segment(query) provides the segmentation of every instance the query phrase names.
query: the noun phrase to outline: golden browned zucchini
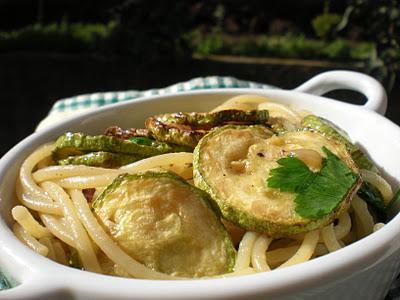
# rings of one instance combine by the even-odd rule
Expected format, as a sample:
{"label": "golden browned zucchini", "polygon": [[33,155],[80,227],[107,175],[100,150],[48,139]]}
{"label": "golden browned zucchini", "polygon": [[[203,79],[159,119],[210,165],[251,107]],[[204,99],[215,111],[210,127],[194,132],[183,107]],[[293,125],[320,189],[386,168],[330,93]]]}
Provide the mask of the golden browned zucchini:
{"label": "golden browned zucchini", "polygon": [[149,171],[142,174],[132,175],[125,174],[118,177],[94,202],[92,206],[95,213],[118,244],[130,255],[150,268],[168,274],[184,277],[199,277],[216,275],[231,272],[235,261],[235,250],[227,232],[221,223],[219,214],[214,211],[209,202],[209,196],[199,189],[185,182],[182,178],[171,172],[153,172]]}
{"label": "golden browned zucchini", "polygon": [[311,171],[317,172],[321,166],[322,161],[326,154],[322,149],[327,148],[344,162],[352,172],[357,173],[357,169],[351,157],[343,145],[328,139],[318,133],[305,131],[289,132],[280,136],[274,136],[266,129],[259,126],[226,126],[208,134],[200,141],[194,152],[194,179],[195,185],[209,193],[219,207],[224,218],[247,229],[265,233],[273,237],[282,237],[318,228],[330,222],[344,210],[348,208],[351,197],[360,184],[360,178],[355,175],[355,181],[346,192],[345,196],[332,212],[317,219],[311,219],[300,216],[296,211],[296,194],[269,187],[266,182],[270,175],[270,171],[279,167],[278,160],[293,155],[304,161]]}

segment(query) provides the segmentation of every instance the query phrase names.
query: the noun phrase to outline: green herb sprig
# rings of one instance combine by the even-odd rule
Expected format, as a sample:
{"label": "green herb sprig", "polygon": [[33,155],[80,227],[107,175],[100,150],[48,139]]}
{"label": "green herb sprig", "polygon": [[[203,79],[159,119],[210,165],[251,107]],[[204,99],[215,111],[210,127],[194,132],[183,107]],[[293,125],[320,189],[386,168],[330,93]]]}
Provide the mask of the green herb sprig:
{"label": "green herb sprig", "polygon": [[319,172],[312,172],[303,161],[293,156],[289,156],[278,160],[279,167],[271,170],[267,182],[267,186],[271,188],[277,188],[284,192],[289,192],[296,193],[295,204],[295,210],[301,217],[314,220],[319,219],[331,213],[340,203],[345,198],[349,191],[356,183],[359,177],[351,169],[326,147],[321,147],[326,155],[322,162],[322,166]]}

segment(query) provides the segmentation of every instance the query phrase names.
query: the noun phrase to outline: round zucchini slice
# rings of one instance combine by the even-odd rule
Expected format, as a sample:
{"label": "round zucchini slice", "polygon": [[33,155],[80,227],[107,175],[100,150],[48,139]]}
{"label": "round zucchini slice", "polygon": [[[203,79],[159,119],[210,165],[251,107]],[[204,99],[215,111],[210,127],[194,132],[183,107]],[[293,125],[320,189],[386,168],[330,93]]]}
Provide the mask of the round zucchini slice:
{"label": "round zucchini slice", "polygon": [[268,121],[269,115],[267,110],[255,110],[245,111],[232,109],[208,113],[193,112],[187,113],[183,112],[168,114],[163,114],[150,117],[145,122],[146,127],[157,140],[187,147],[191,147],[194,148],[202,137],[214,127],[230,124],[239,124],[243,125],[258,124],[264,124]]}
{"label": "round zucchini slice", "polygon": [[357,145],[350,142],[350,139],[345,131],[344,131],[331,122],[321,117],[313,115],[309,115],[304,117],[301,125],[304,130],[316,131],[329,138],[335,139],[339,142],[344,144],[347,150],[351,155],[353,160],[360,169],[365,169],[373,171],[377,173],[379,172],[374,164],[367,156]]}
{"label": "round zucchini slice", "polygon": [[234,265],[236,252],[228,234],[220,221],[220,215],[214,211],[210,203],[209,196],[201,190],[187,183],[179,176],[171,172],[157,172],[149,171],[144,173],[132,175],[124,174],[116,178],[112,184],[94,201],[92,205],[94,212],[115,240],[128,254],[148,267],[157,271],[176,276],[185,277],[196,277],[211,276],[231,272]]}
{"label": "round zucchini slice", "polygon": [[266,182],[270,175],[270,171],[279,167],[277,160],[293,155],[303,161],[311,171],[317,172],[321,165],[323,159],[327,154],[323,151],[324,147],[328,149],[339,158],[352,172],[357,173],[357,169],[353,161],[343,145],[328,139],[318,133],[305,131],[290,132],[279,136],[273,136],[267,129],[256,126],[249,127],[237,126],[226,126],[209,133],[199,143],[194,152],[194,181],[196,186],[208,192],[219,207],[224,218],[248,230],[262,232],[272,237],[286,237],[297,233],[309,231],[320,227],[330,222],[343,211],[348,209],[351,197],[360,184],[359,176],[349,190],[345,190],[346,195],[332,212],[317,219],[311,219],[300,216],[296,211],[296,194],[269,187]]}

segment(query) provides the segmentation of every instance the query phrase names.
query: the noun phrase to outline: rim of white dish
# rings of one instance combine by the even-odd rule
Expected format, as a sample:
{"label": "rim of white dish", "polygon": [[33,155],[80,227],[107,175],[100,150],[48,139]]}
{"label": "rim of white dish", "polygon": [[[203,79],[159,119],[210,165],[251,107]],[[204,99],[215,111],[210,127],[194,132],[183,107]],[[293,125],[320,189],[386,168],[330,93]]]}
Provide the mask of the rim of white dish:
{"label": "rim of white dish", "polygon": [[[77,292],[81,291],[110,294],[117,289],[120,296],[127,297],[132,296],[132,291],[135,291],[135,297],[143,299],[171,297],[177,299],[221,297],[233,296],[237,297],[265,293],[269,296],[286,295],[316,285],[315,282],[325,282],[341,278],[344,279],[366,265],[371,267],[380,262],[382,251],[393,252],[397,246],[395,240],[400,233],[400,216],[396,215],[388,224],[378,231],[364,238],[333,253],[328,254],[297,265],[271,272],[219,279],[208,279],[177,281],[166,281],[120,278],[87,272],[60,265],[35,253],[21,243],[17,239],[9,229],[0,230],[0,238],[3,242],[0,246],[0,250],[7,256],[13,259],[26,268],[14,276],[23,282],[41,282],[44,278],[53,283],[50,289],[67,288]],[[236,93],[273,94],[292,97],[306,95],[309,102],[318,101],[324,101],[338,105],[360,109],[364,113],[378,119],[382,126],[391,126],[400,131],[398,126],[385,118],[360,106],[298,92],[282,90],[236,89],[213,89],[207,90],[185,92],[173,95],[169,95],[145,97],[96,109],[71,118],[37,133],[31,135],[19,143],[6,154],[0,161],[0,181],[18,154],[29,149],[39,141],[50,139],[51,133],[78,122],[90,116],[133,105],[146,101],[156,101],[170,97],[182,97],[197,94],[212,94],[216,93],[227,94]],[[7,226],[2,218],[0,228]],[[42,273],[40,269],[45,269],[51,276]],[[110,286],[114,287],[110,293]]]}

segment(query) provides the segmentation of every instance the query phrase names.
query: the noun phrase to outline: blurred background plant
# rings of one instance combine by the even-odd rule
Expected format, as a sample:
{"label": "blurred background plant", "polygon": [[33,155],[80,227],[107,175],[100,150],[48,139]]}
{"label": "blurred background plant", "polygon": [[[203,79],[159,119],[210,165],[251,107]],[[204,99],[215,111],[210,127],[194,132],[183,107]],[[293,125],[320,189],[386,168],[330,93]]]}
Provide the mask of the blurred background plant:
{"label": "blurred background plant", "polygon": [[400,2],[397,0],[381,0],[377,1],[363,0],[350,0],[346,9],[343,14],[341,22],[335,30],[339,33],[346,32],[351,34],[355,27],[361,28],[358,38],[374,42],[375,46],[375,52],[371,55],[365,70],[382,82],[383,81],[390,91],[393,87],[396,80],[396,75],[400,70]]}
{"label": "blurred background plant", "polygon": [[[0,32],[0,53],[19,51],[72,53],[92,53],[105,56],[129,56],[134,60],[143,64],[183,59],[196,55],[226,55],[239,56],[328,60],[344,62],[361,61],[365,63],[364,70],[385,83],[388,88],[392,88],[395,81],[395,75],[399,70],[400,8],[398,0],[299,1],[295,4],[289,4],[289,11],[295,10],[300,13],[294,17],[273,4],[256,1],[161,1],[120,0],[93,8],[101,11],[102,22],[87,22],[81,17],[79,21],[72,21],[75,12],[72,4],[66,15],[58,16],[59,20],[48,21],[46,9],[53,13],[55,8],[48,2],[38,0],[36,20],[33,24],[10,30]],[[300,10],[304,3],[312,8],[308,11]]]}
{"label": "blurred background plant", "polygon": [[319,15],[312,19],[312,25],[315,33],[317,37],[324,39],[332,38],[335,35],[337,26],[338,26],[342,18],[341,15],[334,13],[330,13],[329,10],[330,6],[330,2],[325,0],[324,5],[323,13]]}
{"label": "blurred background plant", "polygon": [[[314,3],[310,6],[314,9],[322,4],[322,11],[301,12],[300,17],[286,15],[270,17],[276,12],[281,13],[273,4],[261,3],[257,1],[173,1],[149,1],[129,0],[113,1],[107,5],[103,5],[99,7],[108,18],[107,22],[97,23],[88,23],[83,20],[70,22],[65,14],[58,22],[45,22],[44,18],[46,7],[51,7],[50,3],[39,0],[37,14],[35,23],[21,28],[0,32],[0,52],[25,51],[59,52],[72,53],[82,52],[102,55],[129,56],[140,62],[156,62],[190,57],[194,54],[205,55],[232,55],[239,56],[318,59],[341,61],[366,61],[367,71],[388,82],[389,87],[393,86],[395,75],[399,68],[400,11],[398,0],[382,0],[378,1],[358,0],[339,1],[341,5],[337,5],[332,13],[333,1],[302,1]],[[299,5],[293,5],[292,9],[297,9]]]}
{"label": "blurred background plant", "polygon": [[0,52],[24,51],[43,52],[65,52],[70,53],[93,52],[99,52],[104,47],[109,38],[111,32],[117,23],[112,21],[106,24],[96,23],[89,24],[79,23],[68,23],[65,19],[59,23],[52,23],[44,25],[38,23],[24,27],[20,29],[4,32],[0,32]]}
{"label": "blurred background plant", "polygon": [[[292,88],[316,74],[327,70],[343,68],[371,74],[385,85],[392,98],[400,98],[400,5],[399,0],[300,0],[261,1],[195,0],[176,1],[170,0],[84,0],[0,0],[0,88],[2,95],[11,105],[9,116],[0,121],[0,128],[9,128],[0,132],[0,139],[5,142],[0,149],[0,154],[33,130],[38,121],[44,117],[55,100],[77,94],[111,90],[144,89],[161,87],[195,77],[209,75],[232,76],[242,79],[265,82],[285,88]],[[400,107],[387,113],[395,122],[400,112]],[[361,103],[359,95],[350,94],[346,100]]]}
{"label": "blurred background plant", "polygon": [[188,12],[190,8],[190,1],[177,1],[173,3],[170,1],[142,1],[128,0],[110,9],[111,18],[116,21],[116,25],[109,33],[107,46],[103,50],[107,53],[114,55],[123,55],[130,56],[136,60],[149,63],[156,63],[162,61],[179,59],[184,57],[189,54],[184,37],[190,23],[191,17]]}

